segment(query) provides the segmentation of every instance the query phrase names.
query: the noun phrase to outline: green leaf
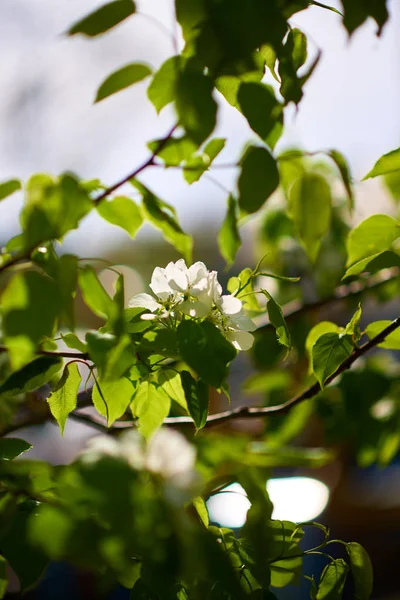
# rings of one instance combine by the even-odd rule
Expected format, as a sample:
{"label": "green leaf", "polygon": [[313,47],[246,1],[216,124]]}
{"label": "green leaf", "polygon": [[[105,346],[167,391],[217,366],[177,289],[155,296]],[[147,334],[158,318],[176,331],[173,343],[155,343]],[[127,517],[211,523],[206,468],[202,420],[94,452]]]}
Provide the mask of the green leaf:
{"label": "green leaf", "polygon": [[362,315],[362,308],[360,303],[357,309],[350,321],[347,325],[345,329],[345,335],[350,335],[354,341],[358,341],[360,339],[361,335],[360,327],[359,326]]}
{"label": "green leaf", "polygon": [[400,147],[382,156],[375,164],[373,168],[363,179],[364,180],[394,172],[400,171]]}
{"label": "green leaf", "polygon": [[61,334],[62,339],[68,348],[75,349],[85,354],[87,351],[87,345],[78,338],[75,334],[71,333],[66,333],[68,334]]}
{"label": "green leaf", "polygon": [[53,391],[47,399],[51,413],[59,425],[62,436],[63,435],[66,422],[68,415],[76,408],[77,402],[77,397],[81,380],[82,378],[76,363],[70,363],[65,366],[61,378],[55,386]]}
{"label": "green leaf", "polygon": [[264,59],[260,52],[256,52],[253,57],[252,66],[251,70],[235,75],[223,75],[217,78],[215,84],[218,91],[222,94],[229,104],[230,104],[238,110],[241,111],[240,105],[238,101],[238,94],[240,87],[243,82],[260,82],[264,75]]}
{"label": "green leaf", "polygon": [[91,360],[95,362],[97,368],[103,380],[113,381],[126,374],[127,372],[137,361],[135,349],[128,335],[116,336],[107,332],[93,331],[86,332],[86,339]]}
{"label": "green leaf", "polygon": [[88,265],[80,268],[78,276],[79,285],[81,290],[84,301],[94,314],[103,318],[107,318],[113,312],[113,304],[112,300],[100,282],[94,268]]}
{"label": "green leaf", "polygon": [[311,262],[315,262],[318,256],[321,244],[321,239],[327,232],[329,228],[331,220],[331,204],[332,202],[330,188],[326,180],[320,175],[313,173],[305,173],[294,182],[290,191],[289,202],[291,216],[297,228],[300,240]]}
{"label": "green leaf", "polygon": [[229,266],[234,262],[236,254],[241,245],[241,240],[238,227],[238,210],[237,201],[231,194],[228,199],[228,206],[227,213],[221,228],[218,234],[218,244],[222,255]]}
{"label": "green leaf", "polygon": [[120,91],[129,87],[134,84],[143,80],[147,77],[151,75],[152,71],[147,65],[139,63],[131,63],[117,70],[105,79],[98,89],[95,101],[96,103]]}
{"label": "green leaf", "polygon": [[[198,149],[198,145],[193,142],[187,135],[179,137],[171,137],[164,143],[162,149],[157,152],[157,157],[166,163],[166,168],[169,166],[178,166],[188,161],[196,151]],[[147,145],[151,152],[156,152],[163,140],[161,139],[150,141]]]}
{"label": "green leaf", "polygon": [[188,366],[196,371],[200,378],[215,388],[220,388],[228,373],[227,365],[235,358],[236,354],[234,347],[230,344],[213,324],[207,321],[200,323],[188,320],[181,323],[178,327],[178,340],[181,356]]}
{"label": "green leaf", "polygon": [[282,132],[283,128],[283,106],[277,101],[272,87],[259,82],[242,82],[239,88],[237,99],[243,114],[246,118],[251,128],[273,149]]}
{"label": "green leaf", "polygon": [[143,381],[137,389],[130,406],[133,417],[139,418],[138,426],[138,430],[143,434],[146,439],[150,438],[162,424],[164,420],[169,414],[171,403],[171,399],[165,391],[153,381]]}
{"label": "green leaf", "polygon": [[209,526],[209,516],[207,506],[204,500],[201,496],[195,496],[197,497],[193,498],[192,503],[201,521],[206,528],[210,527]]}
{"label": "green leaf", "polygon": [[188,413],[188,407],[186,399],[185,392],[182,386],[181,378],[180,373],[170,369],[162,369],[157,372],[157,380],[159,384],[165,393],[180,406]]}
{"label": "green leaf", "polygon": [[348,201],[349,211],[353,212],[355,204],[354,191],[353,192],[352,179],[350,169],[348,163],[342,153],[336,150],[330,150],[328,154],[332,159],[335,163],[338,169],[344,186],[348,197]]}
{"label": "green leaf", "polygon": [[182,56],[173,56],[166,60],[155,74],[148,88],[147,93],[148,97],[153,104],[158,114],[166,105],[167,105],[175,100],[178,79],[184,63]]}
{"label": "green leaf", "polygon": [[26,200],[20,218],[25,244],[28,249],[34,248],[38,245],[51,239],[60,239],[69,231],[76,228],[81,220],[92,208],[92,202],[88,193],[73,175],[66,174],[55,180],[48,175],[40,174],[31,177],[26,185]]}
{"label": "green leaf", "polygon": [[[400,350],[400,329],[396,329],[395,331],[388,335],[384,341],[378,345],[378,347],[387,349],[392,350]],[[371,323],[366,327],[365,332],[369,339],[372,339],[380,333],[393,322],[389,320],[381,320]]]}
{"label": "green leaf", "polygon": [[157,197],[146,187],[136,180],[131,180],[132,185],[138,189],[142,196],[143,202],[143,210],[148,220],[156,227],[161,230],[166,240],[172,244],[184,257],[187,263],[191,263],[192,249],[193,244],[191,236],[183,232],[174,214],[168,205]]}
{"label": "green leaf", "polygon": [[380,35],[383,27],[389,16],[385,0],[370,2],[360,2],[352,0],[342,0],[343,10],[344,14],[343,23],[350,35],[365,22],[368,17],[372,17],[376,22],[378,26],[378,35]]}
{"label": "green leaf", "polygon": [[125,230],[133,239],[143,223],[143,217],[139,208],[134,201],[126,197],[119,196],[121,197],[116,197],[109,201],[102,201],[96,208],[101,217],[110,223],[118,226]]}
{"label": "green leaf", "polygon": [[355,263],[347,269],[342,279],[344,279],[358,275],[363,272],[367,272],[373,273],[382,269],[400,266],[400,255],[396,252],[390,250],[377,253],[367,257]]}
{"label": "green leaf", "polygon": [[102,6],[79,21],[74,24],[68,31],[68,35],[82,34],[89,37],[93,37],[103,33],[111,29],[136,12],[136,8],[135,3],[131,0],[115,0]]}
{"label": "green leaf", "polygon": [[267,298],[267,310],[270,322],[276,331],[278,342],[289,349],[291,349],[292,345],[291,340],[291,336],[286,322],[280,305],[278,304],[266,290],[262,290]]}
{"label": "green leaf", "polygon": [[8,584],[7,561],[1,556],[0,557],[0,598],[4,598],[5,595],[7,591],[8,585]]}
{"label": "green leaf", "polygon": [[241,161],[241,171],[238,182],[239,196],[239,205],[242,212],[246,215],[254,213],[258,211],[279,185],[279,174],[276,162],[270,153],[264,148],[255,146],[251,146],[246,151]]}
{"label": "green leaf", "polygon": [[341,599],[349,568],[346,562],[342,559],[335,559],[328,564],[323,570],[319,584],[316,600],[339,600]]}
{"label": "green leaf", "polygon": [[213,161],[223,149],[225,145],[226,139],[222,138],[214,138],[207,143],[202,152],[202,155],[195,155],[191,158],[187,160],[186,164],[183,170],[184,177],[187,182],[191,184],[199,180],[204,173],[211,165]]}
{"label": "green leaf", "polygon": [[197,429],[198,430],[204,427],[207,421],[209,401],[209,392],[208,385],[204,383],[201,379],[195,380],[188,371],[181,371],[181,379],[187,403],[187,407]]}
{"label": "green leaf", "polygon": [[244,308],[255,313],[260,312],[260,307],[253,286],[256,275],[256,270],[252,270],[251,268],[246,268],[241,271],[237,277],[233,277],[229,279],[227,288],[230,293],[238,296],[243,303]]}
{"label": "green leaf", "polygon": [[307,59],[307,38],[299,29],[293,28],[289,32],[284,45],[280,52],[278,68],[281,81],[280,92],[285,100],[285,104],[292,102],[298,104],[302,98],[303,94],[302,88],[309,76],[310,72],[316,66],[312,64],[308,72],[300,78],[296,72],[303,66]]}
{"label": "green leaf", "polygon": [[391,217],[381,214],[370,216],[363,221],[349,233],[347,241],[347,252],[348,256],[346,266],[349,267],[362,260],[368,258],[374,258],[380,253],[391,248],[392,243],[400,236],[400,228],[396,221]]}
{"label": "green leaf", "polygon": [[340,11],[335,8],[319,2],[311,0],[309,3],[311,5],[326,9],[327,10],[331,11],[343,17],[343,15]]}
{"label": "green leaf", "polygon": [[32,448],[32,445],[25,441],[17,438],[0,438],[0,460],[12,460],[20,456],[24,453]]}
{"label": "green leaf", "polygon": [[107,419],[107,424],[109,427],[119,418],[124,414],[131,401],[135,388],[131,381],[126,377],[121,377],[120,379],[112,381],[103,380],[99,377],[93,387],[92,394],[92,400],[95,407],[98,412]]}
{"label": "green leaf", "polygon": [[9,351],[10,361],[14,370],[18,369],[31,360],[40,341],[45,337],[52,337],[60,306],[60,297],[58,287],[54,281],[33,271],[18,273],[12,278],[2,296],[2,306],[4,341]]}
{"label": "green leaf", "polygon": [[21,189],[21,183],[19,180],[13,179],[2,183],[0,183],[0,201],[6,198]]}
{"label": "green leaf", "polygon": [[21,369],[11,374],[0,386],[0,399],[4,399],[8,397],[33,391],[45,384],[59,371],[62,366],[62,358],[51,356],[41,356],[25,366]]}
{"label": "green leaf", "polygon": [[312,373],[313,372],[312,359],[312,350],[314,345],[321,336],[327,333],[335,333],[339,334],[343,332],[343,328],[340,327],[334,323],[327,321],[322,321],[314,326],[309,332],[306,340],[305,347],[309,360],[309,372]]}
{"label": "green leaf", "polygon": [[179,76],[177,81],[175,102],[180,125],[184,128],[188,136],[196,143],[200,145],[210,136],[216,125],[217,108],[217,104],[212,95],[214,85],[211,77],[196,72],[184,71]]}
{"label": "green leaf", "polygon": [[320,336],[312,348],[312,363],[313,371],[322,389],[326,380],[334,373],[345,359],[349,357],[352,352],[353,347],[348,338],[342,334],[331,332]]}
{"label": "green leaf", "polygon": [[346,545],[346,549],[349,556],[355,589],[355,598],[358,600],[369,600],[373,589],[373,571],[371,562],[368,554],[364,548],[359,544],[355,542],[351,542]]}

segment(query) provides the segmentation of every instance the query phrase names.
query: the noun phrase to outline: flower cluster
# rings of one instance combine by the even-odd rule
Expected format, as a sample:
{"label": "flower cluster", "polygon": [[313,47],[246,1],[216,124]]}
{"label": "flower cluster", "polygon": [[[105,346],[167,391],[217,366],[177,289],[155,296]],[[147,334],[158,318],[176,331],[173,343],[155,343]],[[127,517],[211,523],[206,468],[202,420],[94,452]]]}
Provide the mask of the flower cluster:
{"label": "flower cluster", "polygon": [[128,306],[146,308],[150,312],[142,315],[142,319],[164,319],[171,318],[180,320],[186,316],[199,319],[208,319],[214,323],[237,350],[248,350],[252,346],[254,338],[250,332],[255,330],[256,326],[250,318],[245,315],[241,300],[233,295],[223,295],[221,286],[218,281],[216,271],[208,271],[203,262],[196,262],[188,268],[184,260],[180,259],[176,263],[171,262],[164,268],[156,267],[152,275],[150,287],[156,297],[145,293],[137,294],[130,301]]}

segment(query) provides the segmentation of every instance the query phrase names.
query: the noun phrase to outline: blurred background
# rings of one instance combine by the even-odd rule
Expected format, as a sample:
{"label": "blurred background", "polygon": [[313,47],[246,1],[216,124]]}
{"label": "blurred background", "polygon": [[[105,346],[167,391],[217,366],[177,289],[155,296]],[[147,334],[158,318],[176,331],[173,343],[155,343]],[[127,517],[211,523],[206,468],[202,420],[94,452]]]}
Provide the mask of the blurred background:
{"label": "blurred background", "polygon": [[[111,32],[92,40],[63,35],[72,23],[104,2],[85,0],[2,0],[0,4],[0,79],[3,91],[0,97],[0,181],[15,177],[25,179],[33,173],[72,171],[84,179],[100,178],[104,184],[113,184],[148,157],[146,142],[163,136],[174,122],[174,111],[167,106],[159,117],[146,96],[147,82],[140,83],[94,106],[93,102],[97,88],[107,75],[129,62],[145,62],[155,70],[174,52],[174,43],[179,33],[174,30],[173,9],[170,0],[138,0],[139,13]],[[308,35],[311,55],[322,49],[322,59],[307,86],[299,109],[288,108],[285,114],[285,130],[275,152],[298,146],[309,151],[338,148],[351,164],[355,184],[356,204],[353,225],[377,211],[395,215],[397,207],[381,180],[360,181],[378,157],[400,145],[400,73],[399,60],[400,2],[389,1],[390,19],[380,38],[376,37],[376,24],[369,20],[349,40],[338,14],[313,7],[295,16],[292,23]],[[275,517],[299,521],[317,518],[331,527],[334,537],[362,542],[370,552],[376,571],[376,600],[399,600],[400,592],[394,581],[400,544],[400,462],[381,468],[364,461],[364,470],[344,450],[334,463],[319,472],[277,470],[272,481],[292,479],[292,487],[277,486],[269,491],[284,511]],[[187,185],[178,169],[150,168],[139,177],[154,192],[177,208],[182,228],[194,236],[195,260],[203,260],[209,268],[221,271],[220,281],[225,284],[228,277],[215,240],[224,216],[228,192],[236,188],[236,169],[217,169],[192,186]],[[179,257],[149,225],[144,226],[135,240],[92,213],[78,230],[67,235],[59,252],[73,252],[85,258],[103,258],[122,266],[127,279],[127,299],[137,292],[145,291],[153,269]],[[62,440],[56,427],[50,424],[23,433],[35,445],[30,455],[57,463],[70,462],[93,431],[71,421]],[[247,222],[242,232],[243,244],[231,275],[248,266],[253,266],[265,251],[271,251],[274,226],[269,211],[279,210],[281,200],[278,193],[264,213]],[[245,119],[219,96],[219,120],[215,135],[229,139],[216,163],[236,163],[246,142],[255,138]],[[242,358],[235,368],[231,381],[233,402],[255,404],[278,399],[272,392],[268,399],[257,394],[246,399],[242,384],[252,373],[252,366],[278,368],[260,360],[256,347],[253,359]],[[210,506],[212,519],[222,524],[238,528],[248,507],[238,494],[226,494],[221,505]],[[19,231],[18,215],[23,199],[15,195],[0,204],[0,240],[2,244]],[[300,248],[290,246],[282,270],[293,276],[301,273],[304,257]],[[391,318],[399,308],[392,303],[380,305],[366,304],[365,319]],[[329,292],[323,263],[318,286],[302,289],[307,300]],[[316,314],[316,320],[333,320],[342,326],[351,312],[351,306],[342,311]],[[306,446],[321,443],[321,432],[314,423],[300,439]],[[78,298],[78,321],[83,329],[97,325]],[[304,513],[294,515],[285,499],[304,493]],[[279,599],[308,597],[307,589],[276,592]],[[111,291],[114,277],[107,270],[102,273],[103,284]],[[234,427],[257,432],[260,425],[242,423]],[[292,299],[290,290],[277,290],[285,301]],[[53,597],[44,584],[38,598]],[[306,567],[317,575],[322,565],[318,563]],[[215,410],[225,408],[221,400],[215,398]],[[393,380],[398,382],[398,370],[393,366]],[[80,597],[77,589],[65,597]],[[301,476],[310,479],[296,482],[292,478]],[[268,74],[264,79],[273,85],[274,81]],[[339,2],[332,0],[330,4],[340,9]],[[131,188],[123,190],[134,198]],[[336,249],[334,237],[329,248]],[[375,374],[380,365],[371,367]]]}

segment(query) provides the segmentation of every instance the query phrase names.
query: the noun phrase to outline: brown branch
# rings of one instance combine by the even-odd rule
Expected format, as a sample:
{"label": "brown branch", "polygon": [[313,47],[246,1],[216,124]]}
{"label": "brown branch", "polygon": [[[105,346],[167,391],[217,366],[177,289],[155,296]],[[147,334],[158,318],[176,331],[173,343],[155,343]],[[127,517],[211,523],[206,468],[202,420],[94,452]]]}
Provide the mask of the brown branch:
{"label": "brown branch", "polygon": [[[400,268],[395,268],[385,269],[375,275],[369,277],[368,280],[360,280],[338,286],[330,298],[321,299],[314,302],[303,303],[299,300],[295,300],[287,304],[282,307],[285,318],[288,322],[291,320],[320,308],[324,308],[341,301],[360,296],[369,291],[380,287],[396,279],[400,274]],[[266,314],[253,318],[257,326],[257,332],[262,332],[271,325]]]}
{"label": "brown branch", "polygon": [[93,200],[93,204],[96,206],[109,195],[118,189],[118,188],[127,183],[148,167],[154,165],[154,160],[159,153],[164,147],[172,136],[179,124],[175,124],[166,135],[164,138],[162,138],[153,152],[142,164],[137,167],[130,173],[126,176],[111,186],[107,188],[98,196]]}

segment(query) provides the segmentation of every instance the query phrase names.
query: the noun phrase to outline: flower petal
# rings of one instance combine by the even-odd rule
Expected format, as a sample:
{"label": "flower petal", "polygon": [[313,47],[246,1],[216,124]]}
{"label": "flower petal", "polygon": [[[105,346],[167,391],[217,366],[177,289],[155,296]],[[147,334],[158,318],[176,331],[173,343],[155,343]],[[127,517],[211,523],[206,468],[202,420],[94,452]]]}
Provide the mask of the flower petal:
{"label": "flower petal", "polygon": [[188,287],[188,281],[186,265],[182,259],[183,264],[178,265],[179,261],[176,263],[170,262],[165,269],[167,280],[170,287],[173,290],[180,292],[185,292]]}
{"label": "flower petal", "polygon": [[227,338],[238,351],[244,351],[248,350],[252,347],[254,340],[254,336],[246,331],[230,330],[225,333]]}
{"label": "flower petal", "polygon": [[151,280],[150,287],[155,294],[163,301],[167,300],[173,292],[168,283],[165,269],[158,267],[156,267],[153,272]]}
{"label": "flower petal", "polygon": [[230,316],[230,321],[235,324],[233,325],[238,329],[251,332],[256,330],[257,328],[256,324],[246,315],[242,313],[243,314],[233,315]]}
{"label": "flower petal", "polygon": [[232,295],[225,295],[218,298],[217,304],[223,314],[228,315],[238,315],[242,310],[242,303],[239,299]]}
{"label": "flower petal", "polygon": [[145,308],[153,312],[161,308],[161,304],[160,304],[150,295],[145,293],[141,293],[136,295],[132,297],[128,304],[129,307],[138,307]]}
{"label": "flower petal", "polygon": [[199,261],[189,267],[188,272],[188,276],[189,284],[193,286],[197,284],[202,280],[207,280],[208,274],[209,274],[208,270],[203,262]]}

